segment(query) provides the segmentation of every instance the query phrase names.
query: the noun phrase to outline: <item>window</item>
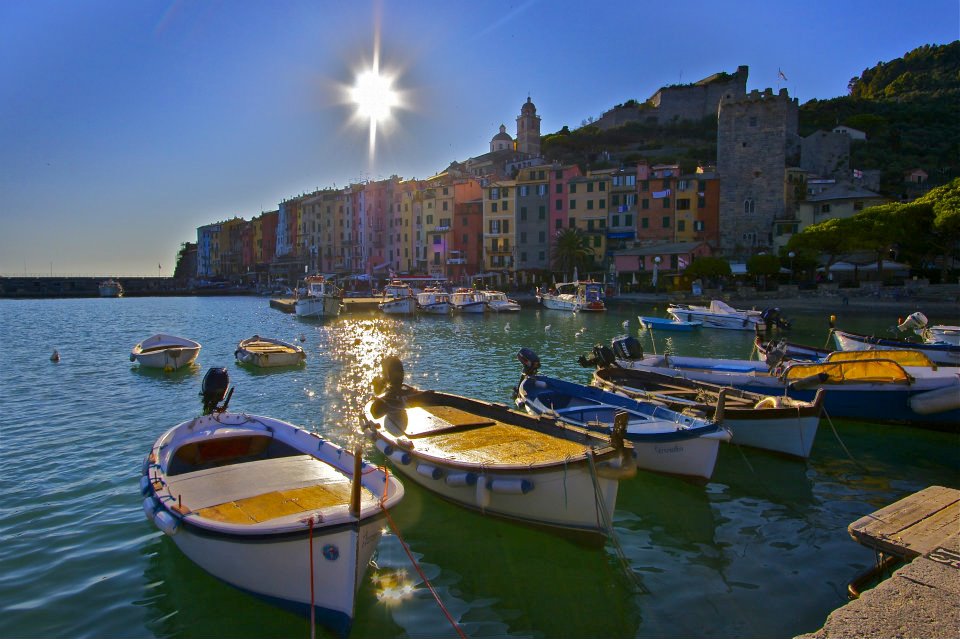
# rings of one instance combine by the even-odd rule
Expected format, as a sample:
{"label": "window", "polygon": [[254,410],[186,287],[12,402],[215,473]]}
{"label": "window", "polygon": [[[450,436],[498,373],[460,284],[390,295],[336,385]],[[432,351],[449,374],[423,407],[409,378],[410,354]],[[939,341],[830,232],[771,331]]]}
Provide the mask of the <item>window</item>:
{"label": "window", "polygon": [[599,202],[599,208],[603,210],[604,209],[606,209],[606,200],[604,199],[600,199]]}
{"label": "window", "polygon": [[543,243],[545,242],[545,232],[541,230],[538,234],[538,242],[542,244]]}
{"label": "window", "polygon": [[594,183],[592,182],[588,182],[587,185],[587,191],[588,193],[592,193],[594,190]]}
{"label": "window", "polygon": [[649,228],[649,218],[645,217],[641,219],[641,228],[645,228],[643,229]]}
{"label": "window", "polygon": [[520,220],[522,221],[526,221],[527,219],[527,207],[520,207]]}
{"label": "window", "polygon": [[568,220],[568,225],[570,228],[574,228],[575,226],[575,218],[573,217],[569,217]]}
{"label": "window", "polygon": [[694,221],[693,225],[694,231],[703,231],[704,229],[704,222],[702,221],[696,220],[698,221]]}
{"label": "window", "polygon": [[591,199],[587,201],[587,210],[593,210],[594,208],[594,200]]}
{"label": "window", "polygon": [[433,235],[433,244],[436,245],[440,245],[441,243],[441,236],[437,235]]}
{"label": "window", "polygon": [[547,185],[545,184],[541,184],[537,185],[537,195],[540,196],[545,196],[547,193]]}
{"label": "window", "polygon": [[625,217],[624,222],[624,226],[629,227],[633,226],[632,215],[628,214],[623,217]]}
{"label": "window", "polygon": [[576,200],[570,200],[569,205],[569,209],[572,210],[576,209]]}
{"label": "window", "polygon": [[755,213],[755,203],[752,198],[748,198],[744,200],[744,205],[743,212],[746,214]]}
{"label": "window", "polygon": [[520,255],[520,260],[523,264],[524,263],[527,261],[527,256],[526,252],[521,252]]}
{"label": "window", "polygon": [[615,186],[620,186],[622,183],[622,176],[613,176],[612,179],[612,185]]}
{"label": "window", "polygon": [[604,192],[606,191],[606,182],[602,181],[600,182],[599,183],[599,191]]}
{"label": "window", "polygon": [[563,174],[562,170],[559,170],[555,171],[555,179],[557,179],[559,180],[563,178]]}
{"label": "window", "polygon": [[555,210],[562,210],[562,200],[558,199],[555,202]]}
{"label": "window", "polygon": [[522,197],[526,197],[528,194],[529,187],[525,185],[519,187],[519,195]]}
{"label": "window", "polygon": [[503,188],[502,189],[502,196],[500,197],[507,198],[509,197],[509,189],[505,187]]}
{"label": "window", "polygon": [[542,180],[546,179],[545,178],[545,173],[543,170],[539,170],[541,171],[538,171],[537,179]]}
{"label": "window", "polygon": [[691,202],[689,198],[678,198],[676,203],[677,205],[677,210],[690,210],[690,206]]}
{"label": "window", "polygon": [[519,240],[521,244],[526,244],[527,242],[527,236],[526,232],[521,232],[520,234],[520,238]]}
{"label": "window", "polygon": [[687,190],[688,186],[688,181],[686,180],[679,180],[677,185],[677,189],[681,191]]}
{"label": "window", "polygon": [[662,227],[665,228],[670,228],[671,224],[670,223],[670,217],[668,216],[663,216],[662,221]]}
{"label": "window", "polygon": [[677,225],[677,229],[680,233],[685,231],[685,221],[683,220],[678,220]]}
{"label": "window", "polygon": [[697,203],[697,207],[700,208],[705,208],[706,204],[704,196],[698,196]]}
{"label": "window", "polygon": [[500,220],[489,220],[489,234],[500,234]]}
{"label": "window", "polygon": [[644,197],[641,201],[641,208],[645,210],[650,208],[649,207],[649,200],[645,198]]}
{"label": "window", "polygon": [[432,214],[426,216],[426,224],[433,224],[433,216]]}
{"label": "window", "polygon": [[503,201],[502,204],[502,209],[503,211],[507,211],[508,209],[509,201]]}
{"label": "window", "polygon": [[560,195],[563,191],[563,185],[559,183],[555,185],[555,192]]}
{"label": "window", "polygon": [[498,203],[496,202],[492,202],[491,205],[491,211],[492,213],[496,213],[498,210]]}
{"label": "window", "polygon": [[469,242],[468,235],[466,234],[462,234],[462,243],[463,245],[467,245]]}
{"label": "window", "polygon": [[593,219],[589,219],[588,221],[587,219],[587,230],[592,232],[594,229],[594,221]]}
{"label": "window", "polygon": [[490,189],[490,199],[499,199],[500,195],[499,194],[499,188],[494,187]]}
{"label": "window", "polygon": [[620,220],[619,215],[613,215],[611,218],[611,226],[614,227],[619,227],[620,225]]}
{"label": "window", "polygon": [[544,251],[540,251],[539,254],[539,260],[540,262],[544,262],[545,260],[545,253]]}
{"label": "window", "polygon": [[629,186],[634,186],[636,183],[636,176],[632,175],[627,175],[626,177],[625,175],[626,181],[626,185]]}
{"label": "window", "polygon": [[573,194],[576,193],[576,183],[571,183],[569,186],[569,193]]}
{"label": "window", "polygon": [[543,204],[538,207],[538,219],[540,220],[544,220],[546,215],[546,208]]}
{"label": "window", "polygon": [[662,208],[667,209],[671,208],[670,207],[670,199],[671,198],[667,197],[662,199],[663,204]]}
{"label": "window", "polygon": [[611,205],[614,206],[618,206],[619,204],[619,195],[617,194],[612,194],[611,197]]}
{"label": "window", "polygon": [[462,222],[462,226],[467,226],[468,224],[468,220],[465,216],[461,218]]}
{"label": "window", "polygon": [[444,211],[448,211],[448,206],[449,202],[448,201],[444,201],[443,203],[442,210]]}
{"label": "window", "polygon": [[509,233],[509,220],[503,220],[502,223],[502,232],[505,234]]}
{"label": "window", "polygon": [[555,221],[555,229],[559,230],[560,229],[562,228],[562,220],[558,218]]}
{"label": "window", "polygon": [[822,204],[820,208],[820,213],[823,214],[830,213],[831,209],[830,204]]}

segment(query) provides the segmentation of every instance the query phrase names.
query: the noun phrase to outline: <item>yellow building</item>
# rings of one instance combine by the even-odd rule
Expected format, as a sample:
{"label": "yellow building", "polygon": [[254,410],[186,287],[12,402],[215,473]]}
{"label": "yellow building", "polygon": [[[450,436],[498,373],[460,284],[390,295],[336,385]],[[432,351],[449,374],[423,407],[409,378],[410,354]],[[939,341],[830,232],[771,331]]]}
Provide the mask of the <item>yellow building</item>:
{"label": "yellow building", "polygon": [[512,180],[493,182],[483,190],[483,226],[484,268],[489,271],[513,272],[515,262],[513,250],[516,245],[514,232],[516,227],[514,220],[516,182]]}
{"label": "yellow building", "polygon": [[595,262],[599,265],[603,263],[605,254],[609,196],[611,191],[611,176],[609,172],[588,172],[586,175],[572,178],[567,181],[568,193],[567,212],[569,218],[565,227],[575,227],[587,236],[589,245],[593,252]]}

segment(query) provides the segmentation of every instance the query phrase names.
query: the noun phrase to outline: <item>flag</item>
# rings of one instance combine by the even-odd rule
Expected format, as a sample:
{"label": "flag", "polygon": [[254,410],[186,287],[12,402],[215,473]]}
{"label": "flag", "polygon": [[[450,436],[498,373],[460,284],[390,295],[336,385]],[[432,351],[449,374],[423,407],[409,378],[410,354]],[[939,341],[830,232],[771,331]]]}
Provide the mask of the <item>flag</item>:
{"label": "flag", "polygon": [[671,189],[665,189],[667,190],[653,192],[652,195],[655,198],[664,198],[669,197],[671,193]]}
{"label": "flag", "polygon": [[778,79],[785,81],[787,81],[788,80],[784,73],[778,67]]}

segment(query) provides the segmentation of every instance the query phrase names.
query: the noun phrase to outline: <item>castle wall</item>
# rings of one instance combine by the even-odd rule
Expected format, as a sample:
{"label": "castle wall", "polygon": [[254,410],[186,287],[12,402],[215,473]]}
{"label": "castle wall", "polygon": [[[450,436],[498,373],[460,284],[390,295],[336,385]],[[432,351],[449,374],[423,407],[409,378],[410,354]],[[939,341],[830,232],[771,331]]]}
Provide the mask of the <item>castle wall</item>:
{"label": "castle wall", "polygon": [[849,180],[851,175],[849,162],[850,150],[850,137],[844,133],[817,131],[802,140],[801,145],[801,168],[818,176],[840,180]]}

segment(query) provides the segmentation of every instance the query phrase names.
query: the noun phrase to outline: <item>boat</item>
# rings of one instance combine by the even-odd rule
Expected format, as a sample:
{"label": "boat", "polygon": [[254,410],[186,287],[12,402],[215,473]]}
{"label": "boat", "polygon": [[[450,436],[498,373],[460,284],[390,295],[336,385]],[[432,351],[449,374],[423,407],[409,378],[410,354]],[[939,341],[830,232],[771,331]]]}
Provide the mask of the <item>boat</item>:
{"label": "boat", "polygon": [[620,481],[636,474],[631,445],[619,438],[528,415],[501,405],[432,390],[422,391],[403,383],[404,373],[402,361],[389,355],[382,362],[382,373],[374,381],[376,396],[364,406],[365,433],[401,475],[445,499],[473,511],[549,529],[577,533],[592,539],[609,534]]}
{"label": "boat", "polygon": [[762,331],[775,326],[785,327],[789,324],[780,317],[780,309],[772,308],[763,311],[735,309],[721,300],[712,300],[709,307],[696,305],[680,304],[670,304],[667,308],[667,312],[678,321],[700,321],[704,328],[756,331]]}
{"label": "boat", "polygon": [[320,275],[305,277],[303,291],[303,296],[298,295],[301,289],[297,288],[297,296],[294,302],[294,310],[296,315],[300,317],[335,317],[340,314],[342,305],[342,293],[334,282]]}
{"label": "boat", "polygon": [[878,423],[898,423],[954,429],[960,422],[960,377],[955,369],[934,366],[923,354],[916,351],[885,351],[832,352],[822,361],[793,361],[776,358],[768,362],[738,359],[725,359],[685,356],[671,354],[615,353],[615,362],[619,367],[658,372],[663,374],[732,387],[766,395],[788,396],[802,401],[813,401],[817,390],[824,388],[823,408],[827,416]]}
{"label": "boat", "polygon": [[909,315],[904,321],[897,324],[900,331],[912,330],[923,339],[925,343],[936,344],[936,343],[960,346],[960,326],[952,325],[937,325],[929,326],[927,317],[923,313],[915,312]]}
{"label": "boat", "polygon": [[450,295],[438,287],[428,287],[417,295],[417,308],[423,313],[431,315],[449,315],[451,312]]}
{"label": "boat", "polygon": [[638,468],[662,473],[710,478],[715,466],[720,442],[731,440],[730,432],[718,424],[701,416],[675,411],[659,403],[639,400],[598,388],[539,375],[540,360],[533,351],[524,347],[516,356],[524,367],[522,379],[515,392],[517,405],[531,413],[583,428],[609,434],[618,418],[626,424],[626,437],[633,445]]}
{"label": "boat", "polygon": [[844,351],[905,349],[914,350],[924,353],[934,364],[949,366],[960,366],[960,346],[944,342],[929,342],[917,343],[898,339],[878,337],[844,331],[834,328],[832,334],[838,349]]}
{"label": "boat", "polygon": [[130,360],[138,362],[140,366],[148,368],[158,368],[166,370],[174,370],[188,366],[195,361],[202,346],[197,342],[186,338],[165,334],[156,334],[142,341],[134,346],[131,351]]}
{"label": "boat", "polygon": [[689,331],[701,327],[703,323],[700,321],[682,321],[675,318],[671,319],[647,316],[638,316],[638,321],[643,328],[650,330]]}
{"label": "boat", "polygon": [[510,298],[502,291],[487,290],[481,292],[485,298],[486,308],[493,312],[519,312],[522,308],[517,301]]}
{"label": "boat", "polygon": [[451,302],[454,312],[460,313],[477,314],[483,314],[486,309],[486,300],[482,293],[474,289],[461,287],[456,289],[451,296]]}
{"label": "boat", "polygon": [[114,279],[109,279],[99,283],[98,289],[100,297],[113,298],[117,298],[122,297],[124,293],[124,289],[120,282]]}
{"label": "boat", "polygon": [[547,292],[538,294],[538,300],[547,309],[575,312],[581,311],[596,312],[601,312],[606,310],[605,304],[603,300],[603,289],[601,283],[589,281],[582,282],[576,281],[556,284],[554,288]]}
{"label": "boat", "polygon": [[781,360],[823,361],[834,351],[818,347],[799,344],[781,339],[768,341],[758,334],[754,339],[754,347],[762,360],[769,362],[775,357]]}
{"label": "boat", "polygon": [[408,284],[400,280],[392,280],[383,288],[382,298],[378,306],[381,311],[387,314],[414,315],[417,307],[417,300]]}
{"label": "boat", "polygon": [[240,341],[235,352],[235,357],[239,362],[265,368],[276,367],[296,366],[305,362],[306,355],[302,347],[281,340],[256,335]]}
{"label": "boat", "polygon": [[350,452],[319,435],[277,418],[227,411],[232,389],[221,406],[229,381],[225,368],[210,369],[203,380],[204,415],[183,421],[157,438],[143,462],[140,484],[146,518],[167,535],[186,557],[219,580],[273,603],[305,613],[346,638],[353,621],[356,596],[385,526],[385,512],[398,504],[405,493],[399,480],[360,456],[361,447]]}
{"label": "boat", "polygon": [[[660,403],[675,411],[695,411],[711,419],[719,421],[732,434],[732,443],[776,452],[801,458],[808,458],[815,439],[822,410],[824,391],[819,390],[812,401],[808,402],[777,395],[765,395],[650,371],[620,368],[615,363],[615,354],[610,347],[597,345],[589,357],[580,356],[580,366],[594,368],[592,384],[604,390],[637,399]],[[613,343],[620,350],[634,349],[639,342],[633,337],[624,336],[615,339]],[[717,414],[717,407],[722,403],[722,415]]]}

